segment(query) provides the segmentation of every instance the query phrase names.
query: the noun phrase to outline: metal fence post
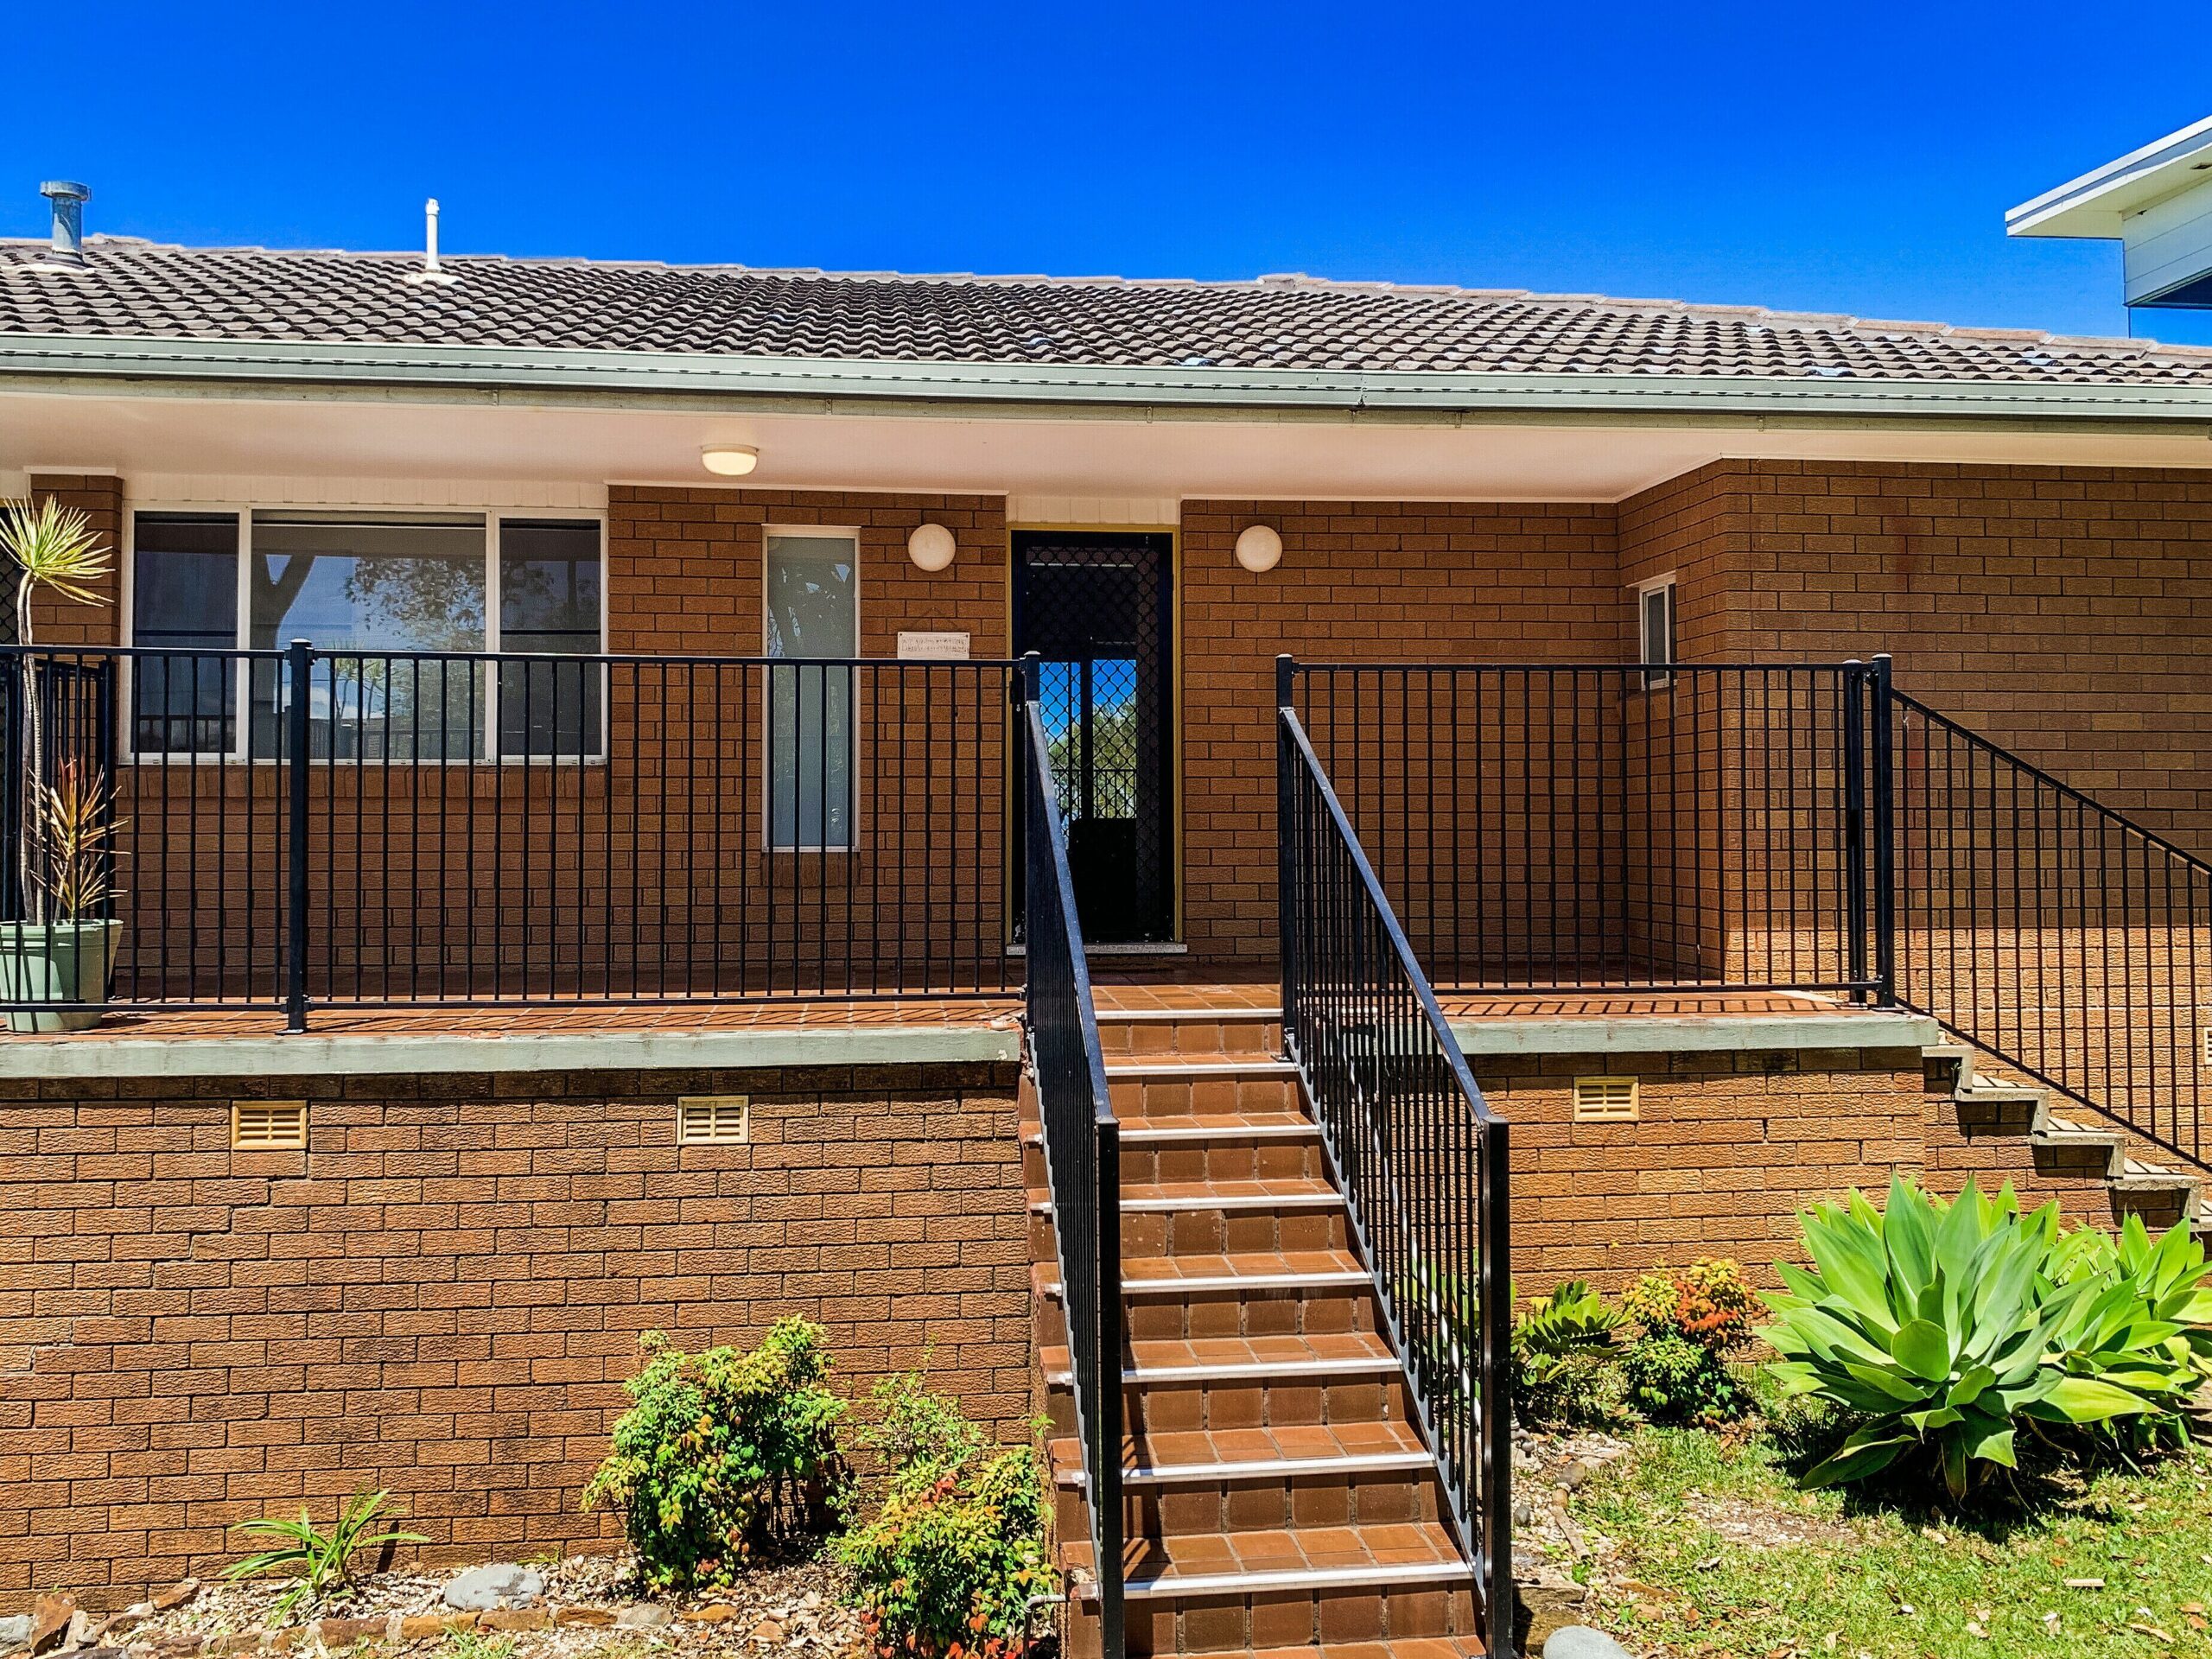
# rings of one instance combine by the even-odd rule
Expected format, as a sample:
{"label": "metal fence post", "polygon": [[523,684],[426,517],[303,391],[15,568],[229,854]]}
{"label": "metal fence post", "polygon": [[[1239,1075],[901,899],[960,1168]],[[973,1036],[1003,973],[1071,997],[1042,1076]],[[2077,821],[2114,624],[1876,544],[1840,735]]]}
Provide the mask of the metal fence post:
{"label": "metal fence post", "polygon": [[1290,758],[1286,753],[1284,715],[1294,705],[1296,666],[1294,657],[1285,652],[1275,657],[1277,776],[1275,836],[1277,840],[1279,962],[1281,982],[1281,1007],[1287,1041],[1296,1001],[1294,988],[1297,969],[1295,958],[1294,898],[1300,876],[1294,867],[1299,850],[1294,833]]}
{"label": "metal fence post", "polygon": [[1871,677],[1872,702],[1871,762],[1872,775],[1872,866],[1876,1003],[1887,1007],[1895,1001],[1896,957],[1892,659],[1887,652],[1872,658]]}
{"label": "metal fence post", "polygon": [[305,639],[290,641],[286,658],[289,697],[286,746],[289,800],[288,845],[289,896],[286,955],[287,981],[285,1003],[287,1032],[296,1033],[307,1031],[308,999],[306,960],[310,893],[308,868],[309,810],[308,771],[310,727],[308,693],[311,646]]}
{"label": "metal fence post", "polygon": [[1840,696],[1842,723],[1843,822],[1842,870],[1847,961],[1846,974],[1854,1002],[1866,1001],[1864,987],[1868,976],[1866,821],[1866,669],[1856,658],[1843,664]]}

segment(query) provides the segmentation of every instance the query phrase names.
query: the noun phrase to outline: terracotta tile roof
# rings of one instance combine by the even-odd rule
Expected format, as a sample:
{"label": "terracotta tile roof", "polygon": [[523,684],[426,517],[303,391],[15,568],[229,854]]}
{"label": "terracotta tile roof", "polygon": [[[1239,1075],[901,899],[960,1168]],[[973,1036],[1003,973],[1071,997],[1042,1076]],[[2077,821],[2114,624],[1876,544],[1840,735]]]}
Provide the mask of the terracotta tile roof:
{"label": "terracotta tile roof", "polygon": [[1327,282],[1297,276],[1238,283],[848,273],[488,257],[449,257],[450,287],[410,284],[418,255],[177,247],[96,236],[83,271],[42,267],[41,243],[0,242],[0,334],[366,343],[1044,366],[1533,373],[2212,388],[2212,349],[1589,296]]}

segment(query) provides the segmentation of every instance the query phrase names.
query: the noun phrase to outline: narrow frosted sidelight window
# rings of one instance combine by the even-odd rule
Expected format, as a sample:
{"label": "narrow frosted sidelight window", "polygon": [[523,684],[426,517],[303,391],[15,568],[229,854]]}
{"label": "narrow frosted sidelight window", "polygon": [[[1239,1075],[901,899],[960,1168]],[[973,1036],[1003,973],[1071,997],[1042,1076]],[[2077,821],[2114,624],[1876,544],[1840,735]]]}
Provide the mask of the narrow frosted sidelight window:
{"label": "narrow frosted sidelight window", "polygon": [[769,783],[768,844],[781,849],[844,849],[853,844],[854,673],[847,660],[858,656],[857,538],[849,533],[769,531],[766,563],[766,649],[771,658],[795,659],[771,666],[766,744]]}
{"label": "narrow frosted sidelight window", "polygon": [[[1671,577],[1648,585],[1639,590],[1639,662],[1647,664],[1662,664],[1675,662],[1675,584]],[[1645,676],[1646,685],[1664,685],[1669,677],[1662,673]]]}

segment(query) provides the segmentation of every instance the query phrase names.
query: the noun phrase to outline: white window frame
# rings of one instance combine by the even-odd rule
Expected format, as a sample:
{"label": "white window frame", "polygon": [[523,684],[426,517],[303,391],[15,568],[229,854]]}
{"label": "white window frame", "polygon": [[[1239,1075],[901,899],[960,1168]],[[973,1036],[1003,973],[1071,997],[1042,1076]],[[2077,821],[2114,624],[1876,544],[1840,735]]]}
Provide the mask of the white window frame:
{"label": "white window frame", "polygon": [[[770,635],[772,621],[768,604],[768,567],[772,539],[781,536],[820,539],[847,537],[853,546],[854,658],[861,656],[863,608],[862,534],[859,525],[770,524],[763,524],[760,544],[760,655],[764,662],[798,659],[772,658]],[[845,844],[783,843],[774,837],[774,780],[766,743],[762,744],[761,847],[767,855],[853,855],[859,849],[861,808],[859,780],[862,775],[863,734],[861,729],[855,696],[849,760],[852,773],[852,804]],[[769,732],[773,718],[773,667],[763,672],[761,715],[763,734]]]}
{"label": "white window frame", "polygon": [[[1639,665],[1671,662],[1678,648],[1678,583],[1676,573],[1669,572],[1639,583],[1634,592],[1637,616],[1637,658]],[[1655,657],[1649,632],[1647,601],[1653,593],[1665,594],[1667,639],[1662,651]],[[1649,690],[1663,689],[1672,683],[1671,673],[1647,671],[1643,677],[1643,688]]]}
{"label": "white window frame", "polygon": [[[238,525],[235,651],[246,651],[252,625],[250,607],[254,512],[353,514],[365,520],[423,514],[482,518],[485,530],[486,655],[500,652],[500,547],[503,523],[511,520],[592,523],[597,526],[601,573],[598,626],[601,657],[607,656],[611,610],[607,512],[603,509],[550,508],[474,503],[359,505],[353,503],[126,500],[124,505],[118,590],[124,645],[135,645],[136,527],[138,516],[233,517]],[[278,764],[280,757],[250,755],[251,674],[239,673],[233,744],[228,750],[181,753],[137,751],[132,659],[123,658],[118,692],[126,734],[119,763],[153,766]],[[474,760],[465,757],[384,761],[378,764],[423,766],[603,765],[607,760],[612,717],[607,668],[602,663],[600,742],[595,751],[574,756],[509,756],[500,751],[498,674],[487,673],[484,709],[486,753]],[[353,764],[325,757],[310,765]]]}

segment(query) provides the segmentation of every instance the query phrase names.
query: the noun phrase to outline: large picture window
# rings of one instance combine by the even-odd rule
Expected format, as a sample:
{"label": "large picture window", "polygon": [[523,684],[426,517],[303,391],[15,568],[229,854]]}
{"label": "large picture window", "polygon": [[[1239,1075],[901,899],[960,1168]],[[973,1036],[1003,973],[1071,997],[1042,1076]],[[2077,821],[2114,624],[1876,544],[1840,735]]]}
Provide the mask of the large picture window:
{"label": "large picture window", "polygon": [[769,784],[767,832],[771,847],[780,849],[841,850],[851,848],[854,820],[854,671],[848,660],[858,657],[857,537],[850,532],[771,531],[767,533],[765,602],[766,655],[801,660],[771,664],[766,755]]}
{"label": "large picture window", "polygon": [[597,664],[503,661],[495,676],[480,654],[491,651],[586,658],[601,649],[602,556],[597,521],[511,518],[483,514],[373,514],[257,511],[224,514],[138,513],[134,519],[130,617],[133,644],[156,650],[134,663],[133,750],[141,755],[226,755],[240,749],[262,759],[280,753],[294,694],[276,662],[257,659],[243,672],[231,650],[278,651],[303,638],[318,652],[305,693],[313,758],[438,761],[482,759],[496,730],[502,759],[579,759],[600,753],[602,696]]}

